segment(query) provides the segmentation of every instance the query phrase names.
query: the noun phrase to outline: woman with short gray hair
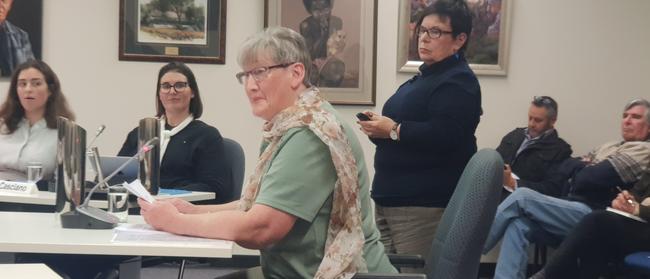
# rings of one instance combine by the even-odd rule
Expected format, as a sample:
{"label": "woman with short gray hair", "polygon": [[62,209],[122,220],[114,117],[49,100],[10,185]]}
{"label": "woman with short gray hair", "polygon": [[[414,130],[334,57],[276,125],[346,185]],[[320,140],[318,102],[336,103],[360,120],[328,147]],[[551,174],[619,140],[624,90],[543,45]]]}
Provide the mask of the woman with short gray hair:
{"label": "woman with short gray hair", "polygon": [[167,202],[158,201],[151,204],[140,199],[141,212],[146,221],[157,229],[180,234],[231,240],[247,248],[260,249],[262,270],[266,278],[350,278],[357,272],[397,273],[385,255],[371,211],[368,176],[362,149],[352,129],[320,94],[318,89],[310,86],[309,73],[310,58],[303,38],[291,29],[275,27],[251,36],[243,44],[238,61],[244,70],[235,76],[244,86],[253,114],[264,120],[262,150],[255,168],[244,189],[240,200],[224,205],[198,206],[177,199]]}

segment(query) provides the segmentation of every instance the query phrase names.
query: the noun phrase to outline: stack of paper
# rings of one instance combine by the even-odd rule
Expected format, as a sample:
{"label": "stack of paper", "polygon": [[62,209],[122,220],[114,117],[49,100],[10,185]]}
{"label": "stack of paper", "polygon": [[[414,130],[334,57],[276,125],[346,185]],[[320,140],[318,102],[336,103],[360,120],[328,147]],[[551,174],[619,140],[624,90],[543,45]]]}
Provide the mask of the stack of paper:
{"label": "stack of paper", "polygon": [[185,236],[178,235],[153,229],[149,224],[121,224],[113,230],[114,233],[112,242],[127,242],[136,243],[144,245],[151,244],[159,244],[163,242],[167,245],[204,245],[219,248],[228,249],[232,249],[232,241],[204,238]]}

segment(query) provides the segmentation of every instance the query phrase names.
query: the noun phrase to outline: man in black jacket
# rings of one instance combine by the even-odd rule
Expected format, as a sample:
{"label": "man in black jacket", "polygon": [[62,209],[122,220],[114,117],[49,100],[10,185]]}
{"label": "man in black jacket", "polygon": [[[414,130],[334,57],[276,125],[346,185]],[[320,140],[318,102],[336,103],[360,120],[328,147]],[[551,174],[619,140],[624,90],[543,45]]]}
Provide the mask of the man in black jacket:
{"label": "man in black jacket", "polygon": [[550,169],[555,168],[572,154],[571,146],[559,137],[554,125],[557,119],[558,106],[555,100],[547,96],[535,96],[531,104],[528,114],[528,126],[524,128],[516,128],[504,137],[497,149],[506,164],[504,172],[504,185],[513,190],[517,187],[527,187],[544,194],[557,197],[561,194],[555,187],[546,187],[547,184],[542,183]]}
{"label": "man in black jacket", "polygon": [[609,142],[598,147],[584,157],[564,160],[556,169],[550,171],[543,183],[554,185],[566,193],[560,198],[552,197],[527,188],[518,188],[500,204],[490,231],[484,245],[484,253],[490,251],[501,240],[500,252],[495,271],[495,279],[507,278],[516,279],[525,278],[528,259],[528,247],[541,236],[548,238],[562,239],[574,228],[583,217],[595,209],[604,209],[618,193],[616,186],[627,189],[637,182],[650,166],[650,102],[644,99],[637,99],[627,103],[623,111],[621,125],[621,140]]}

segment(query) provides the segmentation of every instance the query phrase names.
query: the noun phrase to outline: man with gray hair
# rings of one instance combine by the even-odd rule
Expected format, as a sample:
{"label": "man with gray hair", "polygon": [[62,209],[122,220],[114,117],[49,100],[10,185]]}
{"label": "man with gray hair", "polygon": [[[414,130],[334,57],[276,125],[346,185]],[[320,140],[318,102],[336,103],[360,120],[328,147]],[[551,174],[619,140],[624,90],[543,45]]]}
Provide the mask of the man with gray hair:
{"label": "man with gray hair", "polygon": [[551,197],[526,188],[518,188],[499,205],[492,227],[485,244],[484,253],[488,253],[502,238],[502,242],[494,278],[525,278],[528,259],[527,249],[535,236],[546,235],[557,238],[563,238],[572,230],[583,217],[594,209],[604,209],[618,192],[617,185],[628,190],[648,168],[650,160],[650,103],[642,98],[630,102],[625,106],[621,126],[622,140],[606,143],[582,158],[571,158],[564,161],[549,177],[567,194],[562,198]]}
{"label": "man with gray hair", "polygon": [[555,168],[572,154],[571,146],[558,136],[558,132],[554,127],[557,120],[558,110],[557,102],[553,98],[546,96],[535,96],[532,101],[528,112],[528,125],[524,128],[516,128],[505,136],[503,138],[497,150],[501,155],[506,165],[504,172],[504,185],[510,192],[519,187],[526,187],[551,196],[560,196],[560,192],[550,185],[542,183],[550,169]]}

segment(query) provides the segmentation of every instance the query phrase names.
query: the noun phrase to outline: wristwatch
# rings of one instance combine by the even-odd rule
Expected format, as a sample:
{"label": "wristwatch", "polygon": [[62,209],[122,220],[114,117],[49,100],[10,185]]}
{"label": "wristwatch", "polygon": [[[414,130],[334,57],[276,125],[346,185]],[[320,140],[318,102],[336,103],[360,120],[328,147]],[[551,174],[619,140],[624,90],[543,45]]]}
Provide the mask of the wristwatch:
{"label": "wristwatch", "polygon": [[389,134],[390,138],[395,141],[399,141],[398,129],[400,125],[400,123],[395,123],[391,129],[390,133]]}

